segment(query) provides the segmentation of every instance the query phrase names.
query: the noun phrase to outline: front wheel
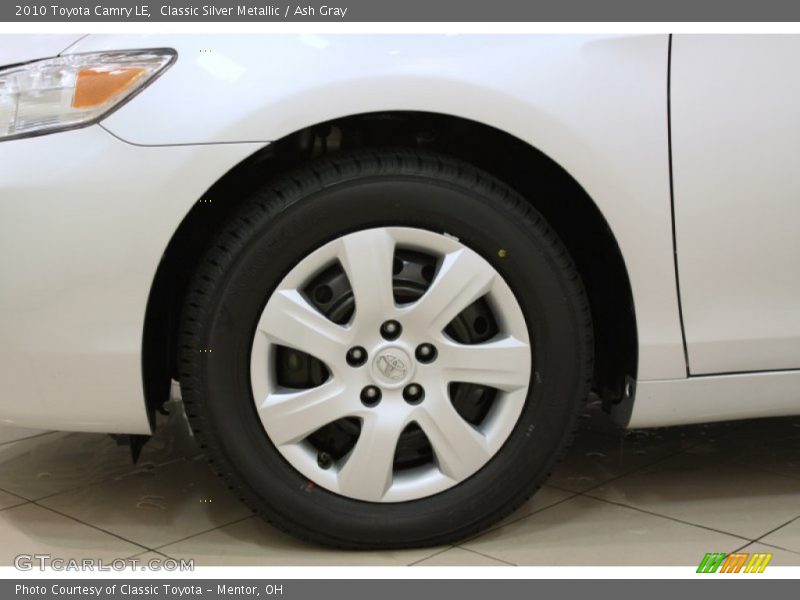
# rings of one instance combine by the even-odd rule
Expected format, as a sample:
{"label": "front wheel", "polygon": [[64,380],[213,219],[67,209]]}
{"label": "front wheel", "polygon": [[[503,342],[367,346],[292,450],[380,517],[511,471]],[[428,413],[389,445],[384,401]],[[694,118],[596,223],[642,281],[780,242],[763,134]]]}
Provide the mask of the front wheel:
{"label": "front wheel", "polygon": [[304,539],[341,547],[368,548],[432,545],[453,541],[485,528],[515,509],[539,487],[568,443],[591,377],[592,343],[589,311],[581,283],[564,247],[539,215],[509,188],[467,164],[444,156],[406,151],[345,153],[314,162],[267,186],[253,196],[225,228],[200,265],[186,300],[182,322],[181,385],[190,421],[212,464],[249,505],[272,523]]}

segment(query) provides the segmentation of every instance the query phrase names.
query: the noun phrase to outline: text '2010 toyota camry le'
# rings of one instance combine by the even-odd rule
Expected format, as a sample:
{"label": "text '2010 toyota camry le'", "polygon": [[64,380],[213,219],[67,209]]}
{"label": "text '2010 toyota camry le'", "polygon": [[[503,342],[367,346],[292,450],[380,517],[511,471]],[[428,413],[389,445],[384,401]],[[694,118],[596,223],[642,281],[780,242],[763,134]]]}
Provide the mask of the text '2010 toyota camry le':
{"label": "text '2010 toyota camry le'", "polygon": [[319,543],[356,549],[441,544],[478,532],[510,513],[540,487],[569,443],[584,401],[594,393],[616,422],[629,428],[800,414],[800,213],[798,36],[581,36],[358,36],[6,35],[0,41],[0,254],[0,422],[20,426],[147,436],[177,380],[193,433],[214,468],[248,505],[283,530]]}

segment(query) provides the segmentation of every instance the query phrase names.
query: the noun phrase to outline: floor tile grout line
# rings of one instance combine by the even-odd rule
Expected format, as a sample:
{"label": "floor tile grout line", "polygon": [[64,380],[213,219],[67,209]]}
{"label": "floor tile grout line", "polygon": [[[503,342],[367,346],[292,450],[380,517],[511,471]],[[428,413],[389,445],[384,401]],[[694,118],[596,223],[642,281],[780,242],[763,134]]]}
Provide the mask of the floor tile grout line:
{"label": "floor tile grout line", "polygon": [[576,490],[558,486],[547,481],[543,484],[574,495],[580,495],[625,477],[632,475],[659,463],[679,455],[696,446],[707,442],[708,439],[688,447],[665,455],[653,461],[635,468],[586,488],[581,490]]}
{"label": "floor tile grout line", "polygon": [[173,557],[165,553],[158,550],[152,550],[152,552],[154,552],[169,559],[174,560],[178,560]]}
{"label": "floor tile grout line", "polygon": [[[647,468],[685,453],[690,450],[710,441],[713,437],[691,444],[687,447],[668,454],[651,462],[599,483],[581,491],[570,490],[553,484],[546,483],[544,484],[572,495],[555,503],[509,522],[489,528],[459,543],[457,547],[467,548],[461,545],[470,543],[489,533],[502,529],[519,522],[538,513],[573,499],[578,496],[582,496],[632,509],[650,515],[663,518],[691,526],[747,540],[748,538],[738,535],[659,514],[623,504],[596,497],[586,493],[617,480],[634,474]],[[731,429],[714,438],[725,437],[744,427],[744,424],[729,428]]]}
{"label": "floor tile grout line", "polygon": [[558,486],[560,485],[550,483],[546,483],[545,485],[560,491],[574,495],[580,494],[581,492],[564,487]]}
{"label": "floor tile grout line", "polygon": [[58,433],[63,433],[58,431],[46,431],[41,433],[40,433],[4,442],[0,442],[0,448],[7,445],[30,440],[36,438]]}
{"label": "floor tile grout line", "polygon": [[142,552],[137,553],[128,557],[128,559],[135,558],[142,555],[147,553],[150,552],[154,553],[171,560],[177,560],[172,557],[160,551],[153,549],[149,549],[148,551]]}
{"label": "floor tile grout line", "polygon": [[[485,535],[517,523],[523,520],[568,501],[580,495],[580,493],[570,492],[568,496],[560,500],[546,506],[540,508],[520,517],[504,523],[501,521],[459,542],[459,546],[463,544],[470,543]],[[534,497],[541,489],[541,488],[531,496]]]}
{"label": "floor tile grout line", "polygon": [[[578,492],[578,494],[594,499],[622,506],[689,525],[745,539],[747,538],[739,535],[690,522],[645,510],[626,504],[612,501],[592,495],[590,492],[623,478],[637,474],[653,466],[686,453],[690,450],[710,441],[732,435],[746,426],[746,421],[714,437],[694,443],[676,452],[668,454],[657,460],[602,482]],[[754,540],[750,540],[746,545],[760,540],[764,537],[800,518],[799,516],[764,534]],[[792,479],[788,475],[782,477]],[[558,488],[568,491],[564,488]]]}
{"label": "floor tile grout line", "polygon": [[743,548],[752,544],[757,543],[761,545],[765,546],[800,556],[800,552],[774,544],[760,541],[753,541],[747,544],[741,548]]}
{"label": "floor tile grout line", "polygon": [[39,504],[34,501],[29,502],[40,508],[54,513],[71,520],[96,530],[107,534],[120,540],[146,550],[154,550],[154,549],[134,541],[127,539],[122,536],[95,525],[89,523],[65,513],[59,511],[50,507]]}
{"label": "floor tile grout line", "polygon": [[162,549],[168,546],[182,542],[198,536],[231,526],[251,518],[257,518],[256,514],[252,514],[239,518],[224,524],[209,528],[170,542],[156,546],[153,548],[148,548],[151,550],[161,552]]}
{"label": "floor tile grout line", "polygon": [[408,564],[409,567],[414,566],[418,566],[422,562],[430,559],[440,555],[457,547],[453,545],[448,545],[448,546],[433,553],[429,555],[414,561]]}
{"label": "floor tile grout line", "polygon": [[498,557],[493,556],[479,551],[456,545],[455,548],[457,548],[495,561],[504,563],[509,566],[518,566],[517,564]]}
{"label": "floor tile grout line", "polygon": [[706,530],[711,531],[744,540],[748,541],[748,543],[753,541],[748,537],[692,522],[665,515],[664,515],[623,503],[585,494],[579,494],[590,499],[618,506],[636,511],[663,519]]}
{"label": "floor tile grout line", "polygon": [[2,492],[14,497],[19,498],[26,501],[30,501],[30,499],[26,498],[23,496],[17,493],[15,493],[2,487],[0,487],[0,492]]}
{"label": "floor tile grout line", "polygon": [[1,512],[29,504],[33,502],[32,501],[24,499],[23,498],[23,502],[4,507],[5,508],[0,508],[0,512]]}
{"label": "floor tile grout line", "polygon": [[755,542],[759,542],[765,537],[783,528],[800,519],[800,516],[798,516],[793,518],[779,526],[772,529],[766,532],[752,541]]}

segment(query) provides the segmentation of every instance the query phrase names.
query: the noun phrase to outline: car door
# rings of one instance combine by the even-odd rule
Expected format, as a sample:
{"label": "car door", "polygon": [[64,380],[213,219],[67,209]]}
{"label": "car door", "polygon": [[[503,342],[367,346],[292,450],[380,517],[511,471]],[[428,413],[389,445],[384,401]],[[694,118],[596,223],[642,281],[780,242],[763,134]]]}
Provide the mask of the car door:
{"label": "car door", "polygon": [[694,375],[800,368],[800,69],[800,36],[789,35],[677,35],[672,38],[670,97],[675,229],[680,294],[690,373]]}

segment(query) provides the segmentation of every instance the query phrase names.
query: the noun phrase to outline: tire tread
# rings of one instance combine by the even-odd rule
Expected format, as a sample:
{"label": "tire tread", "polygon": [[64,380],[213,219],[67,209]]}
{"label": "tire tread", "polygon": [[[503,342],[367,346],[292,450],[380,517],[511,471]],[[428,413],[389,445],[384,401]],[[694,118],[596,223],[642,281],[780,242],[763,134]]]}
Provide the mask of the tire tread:
{"label": "tire tread", "polygon": [[[529,201],[490,175],[463,161],[444,155],[409,149],[368,149],[323,157],[267,183],[248,199],[236,215],[224,225],[217,238],[200,262],[190,284],[181,315],[179,341],[179,378],[185,410],[192,430],[211,468],[244,504],[276,528],[305,541],[341,549],[405,548],[436,545],[474,536],[505,518],[527,501],[541,486],[569,449],[577,430],[578,419],[589,393],[593,374],[593,339],[590,307],[580,276],[565,246]],[[524,220],[535,233],[540,249],[557,268],[568,275],[569,289],[563,290],[577,309],[582,339],[576,341],[582,349],[581,378],[578,395],[582,400],[576,404],[561,442],[561,449],[543,471],[546,475],[530,483],[524,492],[512,498],[499,510],[480,521],[451,535],[380,546],[333,538],[307,529],[264,508],[259,498],[238,475],[222,450],[204,408],[202,390],[202,324],[208,319],[215,290],[235,256],[259,225],[288,208],[308,192],[342,180],[395,171],[396,168],[460,185],[467,185],[499,206],[514,218]]]}

